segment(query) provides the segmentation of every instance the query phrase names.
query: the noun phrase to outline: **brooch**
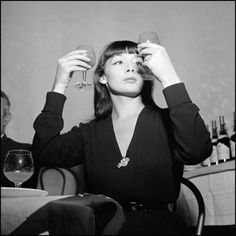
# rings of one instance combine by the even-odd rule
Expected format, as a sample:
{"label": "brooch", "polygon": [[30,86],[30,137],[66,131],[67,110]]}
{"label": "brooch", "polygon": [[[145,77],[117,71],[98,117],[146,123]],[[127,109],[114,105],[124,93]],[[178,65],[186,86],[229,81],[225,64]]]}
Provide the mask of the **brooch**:
{"label": "brooch", "polygon": [[117,165],[118,168],[127,166],[130,159],[131,158],[125,157],[123,157]]}

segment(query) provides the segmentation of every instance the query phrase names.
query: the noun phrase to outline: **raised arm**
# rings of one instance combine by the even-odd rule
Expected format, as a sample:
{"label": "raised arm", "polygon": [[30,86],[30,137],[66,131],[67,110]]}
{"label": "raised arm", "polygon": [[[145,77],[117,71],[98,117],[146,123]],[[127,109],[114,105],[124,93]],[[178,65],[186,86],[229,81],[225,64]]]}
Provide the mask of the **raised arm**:
{"label": "raised arm", "polygon": [[34,135],[32,148],[33,150],[33,154],[37,159],[40,165],[50,166],[54,166],[69,167],[83,163],[84,159],[84,145],[83,137],[79,128],[75,126],[68,132],[63,134],[59,134],[63,128],[62,112],[65,100],[66,99],[64,95],[54,92],[48,92],[47,94],[46,103],[41,113],[36,119],[33,126],[35,130],[35,135]]}
{"label": "raised arm", "polygon": [[212,145],[210,135],[202,118],[199,113],[199,108],[192,102],[184,85],[177,74],[169,56],[165,48],[160,45],[152,43],[143,43],[138,45],[140,54],[145,56],[143,65],[147,66],[152,72],[158,81],[160,81],[163,87],[163,91],[168,107],[168,114],[171,124],[171,128],[170,132],[173,132],[176,154],[177,158],[184,162],[186,164],[196,164],[201,162],[208,157],[209,157],[212,151]]}
{"label": "raised arm", "polygon": [[75,50],[58,59],[56,74],[52,89],[52,91],[47,93],[46,102],[42,111],[36,119],[34,123],[35,134],[34,136],[32,148],[33,154],[38,160],[40,165],[67,167],[82,163],[84,158],[83,139],[80,128],[74,127],[68,132],[64,134],[59,134],[63,128],[63,121],[62,114],[64,105],[66,98],[64,94],[67,87],[75,71],[81,71],[92,68],[86,62],[91,61],[83,54],[87,51],[81,50]]}
{"label": "raised arm", "polygon": [[199,108],[192,102],[183,83],[179,83],[166,87],[163,91],[164,95],[166,99],[168,107],[168,116],[171,122],[170,126],[170,130],[173,134],[174,141],[175,145],[175,156],[185,164],[197,164],[201,162],[208,157],[209,157],[212,151],[212,145],[209,132],[199,112]]}

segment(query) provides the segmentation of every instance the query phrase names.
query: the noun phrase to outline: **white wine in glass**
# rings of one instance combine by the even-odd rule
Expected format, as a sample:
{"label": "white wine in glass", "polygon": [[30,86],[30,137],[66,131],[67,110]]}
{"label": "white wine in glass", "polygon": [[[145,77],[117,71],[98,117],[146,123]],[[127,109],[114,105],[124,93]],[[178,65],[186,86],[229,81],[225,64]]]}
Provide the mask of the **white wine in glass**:
{"label": "white wine in glass", "polygon": [[31,152],[29,150],[15,149],[13,150],[9,150],[4,161],[3,168],[3,172],[7,179],[14,183],[16,188],[17,187],[21,187],[21,184],[26,181],[33,175],[34,171],[34,164]]}
{"label": "white wine in glass", "polygon": [[[148,31],[140,33],[138,39],[138,43],[144,43],[148,42],[151,43],[160,44],[160,40],[157,34],[156,33],[156,32],[151,31]],[[153,74],[149,68],[146,67],[144,68],[146,72],[145,71],[145,76],[143,76],[143,79],[146,80],[155,80],[155,78]],[[145,55],[144,56],[145,58]]]}
{"label": "white wine in glass", "polygon": [[[88,63],[86,60],[86,63],[90,65],[92,68],[95,65],[96,61],[96,55],[94,49],[91,45],[84,44],[77,46],[77,50],[86,50],[85,54],[90,60]],[[93,88],[93,83],[91,83],[87,82],[87,69],[86,71],[82,71],[82,81],[80,81],[76,82],[74,86],[77,88],[79,88],[81,90]],[[77,74],[76,72],[75,74]]]}

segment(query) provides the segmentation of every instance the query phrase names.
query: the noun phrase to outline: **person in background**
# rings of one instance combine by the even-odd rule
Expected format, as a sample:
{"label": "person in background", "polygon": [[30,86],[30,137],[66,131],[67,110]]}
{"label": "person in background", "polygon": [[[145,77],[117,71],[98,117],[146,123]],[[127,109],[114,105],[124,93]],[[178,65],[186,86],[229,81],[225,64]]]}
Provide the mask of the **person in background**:
{"label": "person in background", "polygon": [[[159,235],[189,234],[186,226],[178,214],[169,210],[168,205],[176,201],[180,191],[180,183],[183,172],[183,164],[189,165],[200,163],[210,155],[212,150],[210,135],[199,113],[199,108],[192,102],[184,85],[177,74],[173,66],[166,50],[163,46],[151,43],[138,44],[128,40],[114,41],[106,46],[101,55],[94,73],[94,117],[89,123],[83,123],[62,134],[63,124],[62,112],[66,98],[65,91],[72,77],[72,72],[86,70],[91,68],[86,62],[90,60],[82,50],[76,50],[69,53],[58,60],[57,71],[52,90],[47,93],[45,106],[34,122],[35,133],[33,143],[34,154],[41,165],[66,167],[70,167],[81,164],[85,164],[85,175],[88,191],[95,194],[103,194],[112,198],[119,202],[123,208],[126,220],[120,230],[119,235],[146,235],[150,234]],[[153,81],[144,80],[151,77],[161,82],[168,108],[161,108],[156,105],[152,97]],[[148,72],[147,68],[152,71],[152,75]]]}
{"label": "person in background", "polygon": [[[13,183],[6,178],[3,172],[3,164],[6,157],[8,151],[14,149],[20,149],[31,150],[31,144],[27,143],[21,143],[14,140],[8,137],[7,136],[5,132],[7,126],[11,120],[10,105],[10,101],[7,95],[2,91],[1,92],[1,187],[14,187],[14,183]],[[21,187],[30,188],[36,188],[37,186],[38,169],[36,161],[34,159],[34,173],[32,177],[21,185]]]}

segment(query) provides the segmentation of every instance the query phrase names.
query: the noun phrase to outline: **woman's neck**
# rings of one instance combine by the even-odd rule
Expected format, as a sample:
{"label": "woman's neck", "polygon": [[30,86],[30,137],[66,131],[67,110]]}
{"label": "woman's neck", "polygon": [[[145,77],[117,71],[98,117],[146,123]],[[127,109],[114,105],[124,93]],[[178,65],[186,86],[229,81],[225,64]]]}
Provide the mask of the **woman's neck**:
{"label": "woman's neck", "polygon": [[135,115],[138,115],[140,112],[144,107],[144,105],[140,96],[133,98],[121,96],[119,97],[112,98],[113,103],[112,118],[113,120],[124,119],[128,118]]}

